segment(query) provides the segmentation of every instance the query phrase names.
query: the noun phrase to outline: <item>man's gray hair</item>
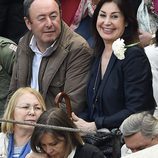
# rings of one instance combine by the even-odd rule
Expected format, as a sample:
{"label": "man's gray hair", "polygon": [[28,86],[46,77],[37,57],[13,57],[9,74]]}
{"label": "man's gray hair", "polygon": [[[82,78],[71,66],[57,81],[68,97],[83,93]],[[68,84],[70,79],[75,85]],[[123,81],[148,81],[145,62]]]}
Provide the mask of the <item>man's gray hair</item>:
{"label": "man's gray hair", "polygon": [[156,119],[153,115],[148,112],[143,112],[139,113],[133,114],[124,120],[120,128],[121,131],[123,135],[123,137],[126,137],[131,136],[139,132],[146,137],[152,138],[150,137],[158,136],[158,119]]}

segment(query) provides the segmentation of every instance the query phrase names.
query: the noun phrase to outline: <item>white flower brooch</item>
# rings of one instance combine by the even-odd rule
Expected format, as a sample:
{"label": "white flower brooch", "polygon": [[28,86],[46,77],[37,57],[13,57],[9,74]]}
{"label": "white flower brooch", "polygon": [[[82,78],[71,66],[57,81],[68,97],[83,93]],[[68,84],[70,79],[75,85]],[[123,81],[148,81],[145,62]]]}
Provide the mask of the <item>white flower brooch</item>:
{"label": "white flower brooch", "polygon": [[112,49],[115,55],[119,60],[123,60],[125,57],[125,52],[127,48],[125,48],[124,40],[119,38],[117,40],[113,42],[112,47]]}

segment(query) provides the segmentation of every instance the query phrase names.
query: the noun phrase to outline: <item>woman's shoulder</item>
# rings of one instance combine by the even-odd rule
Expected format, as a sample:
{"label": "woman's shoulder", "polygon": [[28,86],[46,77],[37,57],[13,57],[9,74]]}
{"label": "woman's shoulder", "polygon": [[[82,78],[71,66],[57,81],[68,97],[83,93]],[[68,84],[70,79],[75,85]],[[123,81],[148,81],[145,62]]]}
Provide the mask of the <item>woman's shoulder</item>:
{"label": "woman's shoulder", "polygon": [[128,47],[127,45],[127,51],[133,51],[136,52],[134,51],[139,52],[144,52],[144,48],[138,45],[134,45],[136,46],[130,46]]}
{"label": "woman's shoulder", "polygon": [[75,158],[87,157],[86,156],[89,158],[94,158],[92,157],[99,158],[104,158],[104,156],[102,152],[97,147],[90,144],[84,144],[84,145],[77,147],[76,154],[75,153]]}
{"label": "woman's shoulder", "polygon": [[130,58],[131,57],[144,56],[146,56],[144,48],[137,45],[136,46],[132,46],[127,48],[126,51],[125,56]]}

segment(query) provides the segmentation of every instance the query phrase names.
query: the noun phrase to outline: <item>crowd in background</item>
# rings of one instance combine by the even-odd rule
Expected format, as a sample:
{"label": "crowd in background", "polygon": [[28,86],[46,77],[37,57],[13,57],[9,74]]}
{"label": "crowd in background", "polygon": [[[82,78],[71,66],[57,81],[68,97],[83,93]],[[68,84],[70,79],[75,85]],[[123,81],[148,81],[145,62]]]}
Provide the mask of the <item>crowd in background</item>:
{"label": "crowd in background", "polygon": [[[4,119],[10,119],[18,121],[25,121],[31,123],[45,123],[50,125],[81,129],[82,131],[95,132],[100,129],[106,128],[110,130],[121,127],[126,146],[122,151],[122,156],[127,151],[134,152],[148,147],[148,144],[143,148],[132,146],[128,140],[134,140],[133,135],[138,134],[140,129],[129,134],[127,130],[132,131],[134,124],[129,128],[126,122],[132,122],[135,118],[141,122],[146,115],[152,117],[157,123],[158,112],[157,108],[158,100],[158,86],[157,88],[158,77],[158,0],[68,0],[34,0],[1,0],[0,5],[0,116]],[[0,152],[0,156],[8,157],[21,157],[34,158],[39,157],[43,158],[52,157],[61,158],[82,157],[88,155],[91,157],[95,156],[99,158],[104,157],[101,151],[97,148],[93,146],[86,146],[79,133],[73,134],[45,129],[35,128],[24,125],[2,123],[0,138],[3,142]],[[72,109],[72,113],[70,121],[62,110],[51,109],[55,107],[55,96],[61,92],[65,92],[70,97]],[[65,101],[63,100],[61,104],[61,108],[65,109]],[[140,133],[144,136],[142,141],[146,140],[146,133]],[[157,144],[157,139],[153,139],[156,140],[150,146]],[[156,129],[156,133],[153,138],[157,137],[158,131]],[[67,142],[71,146],[66,147]],[[157,129],[157,125],[152,128]],[[32,154],[27,155],[32,150]],[[131,150],[135,148],[139,150]]]}

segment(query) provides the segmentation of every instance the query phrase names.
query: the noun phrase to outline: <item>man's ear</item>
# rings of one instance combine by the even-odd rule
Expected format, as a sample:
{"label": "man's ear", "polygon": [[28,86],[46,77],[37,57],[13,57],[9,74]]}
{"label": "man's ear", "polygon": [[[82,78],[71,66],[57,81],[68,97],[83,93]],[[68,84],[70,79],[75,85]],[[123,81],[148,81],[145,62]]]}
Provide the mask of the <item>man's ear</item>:
{"label": "man's ear", "polygon": [[26,17],[24,17],[24,18],[25,23],[27,27],[31,32],[31,21]]}

